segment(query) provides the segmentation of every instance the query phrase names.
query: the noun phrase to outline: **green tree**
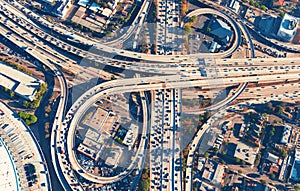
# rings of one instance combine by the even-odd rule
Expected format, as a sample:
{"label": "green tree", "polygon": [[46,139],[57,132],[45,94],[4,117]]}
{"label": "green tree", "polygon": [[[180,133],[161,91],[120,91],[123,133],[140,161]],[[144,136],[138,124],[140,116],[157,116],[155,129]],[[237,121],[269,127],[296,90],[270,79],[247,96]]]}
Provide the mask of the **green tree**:
{"label": "green tree", "polygon": [[214,147],[214,152],[217,153],[219,151],[218,147]]}
{"label": "green tree", "polygon": [[192,32],[192,28],[189,26],[187,25],[184,27],[186,32],[189,34],[193,33]]}
{"label": "green tree", "polygon": [[280,106],[278,104],[275,108],[275,112],[279,115],[281,115],[283,112],[283,108]]}
{"label": "green tree", "polygon": [[235,158],[235,162],[238,163],[240,163],[240,159],[239,158]]}
{"label": "green tree", "polygon": [[28,126],[29,125],[36,123],[38,119],[35,115],[24,112],[20,112],[17,114],[21,117],[19,118],[22,118]]}
{"label": "green tree", "polygon": [[255,2],[254,5],[255,7],[259,7],[261,5],[257,2]]}
{"label": "green tree", "polygon": [[252,5],[254,5],[255,2],[252,0],[250,0],[249,4]]}
{"label": "green tree", "polygon": [[275,179],[275,177],[276,177],[274,173],[273,173],[270,175],[271,179]]}
{"label": "green tree", "polygon": [[258,153],[256,157],[256,159],[254,163],[254,166],[257,167],[258,167],[259,163],[260,165],[261,157],[261,153]]}
{"label": "green tree", "polygon": [[195,22],[197,17],[195,16],[193,16],[189,18],[188,22],[190,23],[194,23]]}
{"label": "green tree", "polygon": [[294,187],[294,188],[296,191],[300,191],[300,184],[296,184]]}
{"label": "green tree", "polygon": [[260,180],[261,184],[265,185],[266,183],[266,181],[262,179]]}
{"label": "green tree", "polygon": [[208,33],[211,31],[211,28],[208,27],[206,30]]}
{"label": "green tree", "polygon": [[280,16],[283,17],[284,17],[285,13],[286,12],[280,12]]}
{"label": "green tree", "polygon": [[14,97],[15,93],[12,91],[10,91],[10,97]]}
{"label": "green tree", "polygon": [[23,106],[27,108],[29,107],[30,103],[31,102],[29,102],[25,100],[24,102],[23,100]]}
{"label": "green tree", "polygon": [[260,8],[262,9],[260,10],[266,11],[267,9],[268,8],[264,5],[263,4]]}
{"label": "green tree", "polygon": [[207,152],[205,152],[204,157],[207,158],[209,157],[209,153]]}

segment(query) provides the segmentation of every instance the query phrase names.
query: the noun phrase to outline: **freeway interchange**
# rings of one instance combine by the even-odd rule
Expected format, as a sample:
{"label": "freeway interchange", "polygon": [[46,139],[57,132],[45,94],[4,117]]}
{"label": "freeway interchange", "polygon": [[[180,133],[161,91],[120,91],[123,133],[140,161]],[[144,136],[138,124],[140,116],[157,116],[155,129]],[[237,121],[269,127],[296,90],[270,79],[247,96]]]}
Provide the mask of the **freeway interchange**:
{"label": "freeway interchange", "polygon": [[[175,11],[179,5],[176,1],[160,1],[161,23],[158,23],[158,29],[163,31],[163,36],[157,38],[159,50],[157,55],[144,54],[112,47],[112,45],[121,43],[129,37],[136,26],[131,26],[130,31],[117,40],[101,44],[74,33],[75,39],[92,47],[88,52],[48,32],[52,30],[63,34],[67,34],[66,30],[52,24],[45,19],[30,11],[17,2],[9,3],[1,0],[0,15],[0,29],[2,36],[7,39],[52,70],[58,80],[61,89],[59,103],[52,129],[51,140],[51,148],[52,160],[58,177],[65,190],[85,190],[80,181],[81,178],[99,185],[111,184],[120,181],[130,175],[135,171],[142,172],[148,143],[150,152],[150,190],[192,190],[191,183],[192,172],[190,167],[193,157],[188,158],[185,182],[183,181],[180,138],[181,120],[182,88],[195,87],[202,89],[226,88],[227,87],[238,86],[236,92],[220,102],[206,108],[193,110],[189,113],[197,114],[209,110],[214,111],[224,107],[237,98],[244,90],[249,83],[258,83],[262,84],[275,83],[284,83],[288,81],[298,81],[300,77],[300,58],[286,59],[273,59],[255,58],[253,44],[249,33],[245,26],[224,13],[212,8],[197,9],[189,13],[186,18],[203,14],[212,14],[226,19],[233,29],[235,38],[233,45],[226,51],[218,53],[201,53],[186,55],[180,55],[175,52],[179,50],[167,50],[164,45],[171,44],[178,37],[167,27],[174,27],[180,29],[179,22],[170,21],[175,18],[179,19],[179,12]],[[137,91],[141,97],[143,116],[141,140],[130,164],[127,169],[114,176],[105,177],[96,175],[86,170],[79,163],[75,151],[75,135],[79,122],[90,107],[98,101],[114,94],[123,94]],[[77,64],[79,60],[72,60],[69,55],[86,58],[104,65],[140,73],[148,73],[151,77],[144,77],[115,80],[99,84],[83,93],[72,105],[67,112],[67,106],[69,90],[68,82],[65,78],[60,68],[67,68],[77,74],[84,68]],[[242,36],[246,39],[248,51],[252,58],[225,59],[233,54],[240,45]],[[191,156],[195,150],[197,143],[209,126],[205,126],[202,130],[197,132],[196,138],[192,140],[193,146],[190,150]],[[99,73],[89,68],[86,74],[86,80],[99,77]],[[114,56],[124,56],[138,61],[129,61],[119,60]],[[144,0],[143,9],[148,10],[149,2]],[[145,92],[151,92],[151,98],[146,98]],[[36,21],[41,23],[45,28],[35,24]],[[213,63],[209,64],[209,59],[214,59]],[[167,7],[168,2],[173,7]],[[167,16],[172,11],[172,17]],[[143,14],[142,10],[138,14]]]}

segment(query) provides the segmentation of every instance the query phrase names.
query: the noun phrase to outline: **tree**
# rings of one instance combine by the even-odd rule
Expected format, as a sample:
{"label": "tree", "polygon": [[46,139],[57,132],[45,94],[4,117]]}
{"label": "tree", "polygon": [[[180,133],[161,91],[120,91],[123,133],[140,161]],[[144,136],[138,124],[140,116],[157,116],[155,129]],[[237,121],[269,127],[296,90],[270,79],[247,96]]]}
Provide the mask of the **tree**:
{"label": "tree", "polygon": [[187,25],[184,27],[186,32],[189,34],[193,33],[192,32],[192,30],[190,26]]}
{"label": "tree", "polygon": [[241,168],[240,170],[239,168],[238,173],[241,174],[242,172]]}
{"label": "tree", "polygon": [[296,184],[294,187],[294,188],[296,191],[300,191],[300,184]]}
{"label": "tree", "polygon": [[261,155],[259,152],[256,157],[256,159],[254,163],[255,167],[257,167],[260,163],[261,159]]}
{"label": "tree", "polygon": [[10,91],[10,97],[14,97],[15,93],[12,91]]}
{"label": "tree", "polygon": [[24,112],[19,112],[18,114],[20,117],[21,118],[24,120],[27,125],[29,125],[33,124],[37,122],[37,117],[35,115]]}
{"label": "tree", "polygon": [[280,12],[280,16],[283,17],[284,17],[285,13],[286,12]]}
{"label": "tree", "polygon": [[254,1],[252,0],[248,3],[251,5],[254,5]]}
{"label": "tree", "polygon": [[283,108],[280,106],[278,104],[275,108],[275,112],[279,115],[281,115],[283,112]]}
{"label": "tree", "polygon": [[268,118],[268,114],[267,113],[263,113],[262,115],[265,119]]}
{"label": "tree", "polygon": [[274,173],[273,173],[270,175],[271,179],[275,179],[275,177],[276,177]]}
{"label": "tree", "polygon": [[240,159],[239,158],[235,158],[235,162],[238,163],[240,163]]}
{"label": "tree", "polygon": [[204,157],[207,158],[209,157],[209,153],[207,152],[205,152]]}
{"label": "tree", "polygon": [[246,0],[241,0],[245,3],[248,1]]}
{"label": "tree", "polygon": [[257,2],[255,2],[254,5],[255,7],[259,7],[261,5]]}
{"label": "tree", "polygon": [[265,185],[266,183],[266,181],[262,179],[260,180],[261,184]]}
{"label": "tree", "polygon": [[30,102],[29,102],[25,100],[24,102],[23,100],[23,106],[26,108],[28,108],[30,104]]}
{"label": "tree", "polygon": [[195,16],[193,16],[189,18],[188,22],[190,23],[194,23],[195,22],[197,17]]}
{"label": "tree", "polygon": [[208,33],[211,31],[211,28],[208,27],[206,30]]}
{"label": "tree", "polygon": [[264,5],[263,4],[260,8],[262,9],[260,10],[266,11],[267,9],[268,8]]}
{"label": "tree", "polygon": [[214,152],[217,153],[219,149],[217,148],[219,147],[214,147]]}

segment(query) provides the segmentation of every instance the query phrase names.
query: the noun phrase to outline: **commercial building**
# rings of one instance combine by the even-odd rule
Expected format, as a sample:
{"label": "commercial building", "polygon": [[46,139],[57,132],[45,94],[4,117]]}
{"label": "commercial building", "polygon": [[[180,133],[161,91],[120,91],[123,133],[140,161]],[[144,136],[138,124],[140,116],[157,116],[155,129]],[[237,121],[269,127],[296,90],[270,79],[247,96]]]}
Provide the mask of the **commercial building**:
{"label": "commercial building", "polygon": [[211,30],[209,31],[208,32],[215,36],[219,42],[220,44],[225,45],[230,42],[231,38],[233,34],[233,32],[228,24],[223,21],[219,19],[214,19],[211,24],[210,26]]}
{"label": "commercial building", "polygon": [[267,154],[266,160],[270,161],[271,162],[276,164],[281,165],[282,161],[279,157],[269,152]]}
{"label": "commercial building", "polygon": [[290,179],[296,182],[299,182],[300,180],[300,150],[296,150],[295,153],[295,158],[292,168],[291,172]]}
{"label": "commercial building", "polygon": [[253,165],[255,161],[258,150],[257,148],[254,148],[247,145],[243,143],[240,142],[236,144],[235,152],[234,153],[234,157],[235,157],[246,162],[247,163]]}
{"label": "commercial building", "polygon": [[20,180],[19,173],[13,158],[9,149],[2,138],[0,136],[0,155],[1,159],[0,166],[2,172],[3,170],[3,173],[0,173],[1,182],[0,186],[0,190],[7,190],[8,186],[10,190],[19,191],[21,191],[22,186],[20,182]]}
{"label": "commercial building", "polygon": [[296,33],[299,20],[299,18],[297,18],[291,15],[287,14],[285,14],[281,21],[280,26],[277,33],[277,37],[284,41],[291,41],[294,37]]}
{"label": "commercial building", "polygon": [[204,179],[218,186],[219,186],[223,183],[223,179],[225,172],[225,166],[217,163],[217,162],[210,160],[208,160],[208,162],[205,166],[204,173],[203,171],[202,178]]}
{"label": "commercial building", "polygon": [[[36,139],[30,129],[18,116],[14,111],[10,109],[7,105],[0,101],[0,158],[1,156],[0,167],[1,171],[0,175],[1,181],[0,186],[0,190],[19,190],[21,184],[21,190],[34,190],[45,191],[52,190],[51,187],[50,178],[47,167],[46,161]],[[26,164],[30,164],[34,166],[36,170],[35,174],[37,182],[32,181],[32,174],[25,172],[25,168]],[[17,179],[16,181],[12,182],[16,177]],[[9,186],[9,182],[11,182],[11,187]],[[11,178],[11,181],[6,179]]]}
{"label": "commercial building", "polygon": [[287,125],[285,125],[283,130],[283,134],[280,142],[283,144],[287,145],[289,144],[290,136],[291,138],[292,127]]}
{"label": "commercial building", "polygon": [[16,93],[19,96],[27,100],[32,101],[35,99],[35,95],[38,89],[43,82],[44,81],[38,80],[38,79],[31,76],[13,68],[4,64],[0,62],[0,86],[1,86]]}
{"label": "commercial building", "polygon": [[229,0],[228,4],[226,5],[234,11],[234,12],[238,13],[240,9],[240,2],[236,0]]}
{"label": "commercial building", "polygon": [[112,149],[107,149],[108,151],[108,155],[105,162],[106,165],[111,166],[115,168],[119,163],[120,158],[122,153],[122,149],[120,148],[110,148]]}

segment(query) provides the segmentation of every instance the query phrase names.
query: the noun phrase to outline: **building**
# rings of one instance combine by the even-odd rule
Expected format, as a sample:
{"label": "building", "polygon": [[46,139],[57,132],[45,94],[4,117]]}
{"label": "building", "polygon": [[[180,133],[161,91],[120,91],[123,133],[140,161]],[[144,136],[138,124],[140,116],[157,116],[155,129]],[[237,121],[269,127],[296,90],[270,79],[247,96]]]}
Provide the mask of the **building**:
{"label": "building", "polygon": [[211,24],[210,27],[210,31],[207,31],[218,39],[215,40],[219,41],[220,44],[225,45],[230,42],[231,38],[233,34],[233,32],[228,24],[223,21],[219,19],[214,19]]}
{"label": "building", "polygon": [[234,157],[244,161],[249,164],[253,165],[255,161],[258,150],[257,148],[254,148],[247,145],[243,143],[239,142],[236,146],[234,154]]}
{"label": "building", "polygon": [[225,166],[217,163],[217,162],[210,160],[208,160],[208,162],[205,166],[205,168],[202,175],[202,178],[220,187],[223,182],[223,178],[225,174]]}
{"label": "building", "polygon": [[280,26],[277,33],[277,37],[282,40],[285,41],[289,42],[290,41],[294,38],[295,34],[296,34],[298,22],[299,22],[299,18],[297,18],[288,14],[285,14],[281,21]]}
{"label": "building", "polygon": [[[258,26],[259,30],[264,34],[268,36],[270,36],[270,34],[274,34],[278,32],[275,30],[278,28],[273,26],[277,24],[275,24],[277,19],[276,17],[269,15],[265,14],[260,17],[257,17],[254,22],[255,22],[256,26]],[[275,27],[276,29],[274,29]]]}
{"label": "building", "polygon": [[228,7],[234,11],[234,12],[238,13],[240,9],[240,2],[236,0],[229,0],[228,5],[227,3],[227,7]]}
{"label": "building", "polygon": [[267,154],[266,160],[270,161],[271,162],[276,164],[281,165],[282,161],[279,157],[269,152]]}
{"label": "building", "polygon": [[287,145],[288,145],[290,140],[292,129],[292,127],[287,125],[285,125],[283,131],[283,133],[280,143]]}
{"label": "building", "polygon": [[19,96],[27,100],[32,101],[35,99],[35,95],[40,86],[44,82],[40,80],[22,72],[4,64],[0,62],[0,86],[8,89],[14,92]]}
{"label": "building", "polygon": [[119,163],[120,158],[122,153],[122,149],[120,148],[113,148],[108,150],[108,155],[105,162],[106,165],[111,166],[115,168]]}
{"label": "building", "polygon": [[138,126],[134,124],[131,124],[130,127],[126,133],[126,134],[123,140],[123,144],[128,146],[129,148],[130,149],[131,149],[137,137],[138,133]]}
{"label": "building", "polygon": [[100,5],[96,3],[92,3],[90,7],[88,8],[94,12],[98,12],[100,9],[101,11],[101,9]]}
{"label": "building", "polygon": [[109,116],[110,112],[100,107],[98,107],[92,114],[85,119],[83,123],[88,126],[93,128],[94,130],[99,131],[101,130],[104,125],[106,121]]}
{"label": "building", "polygon": [[111,15],[113,11],[110,9],[109,8],[105,8],[102,12],[101,14],[105,17],[107,18],[111,16],[109,15]]}
{"label": "building", "polygon": [[273,4],[273,7],[282,7],[284,5],[285,1],[283,0],[275,0]]}
{"label": "building", "polygon": [[210,44],[209,48],[209,52],[213,53],[216,52],[219,47],[220,49],[220,45],[216,42],[214,41]]}
{"label": "building", "polygon": [[[31,130],[24,121],[19,118],[17,114],[4,103],[0,101],[0,126],[1,130],[0,137],[0,159],[1,157],[0,167],[1,171],[0,176],[1,179],[0,188],[1,191],[6,190],[13,191],[22,190],[33,190],[46,191],[51,190],[51,184],[47,166],[43,153],[38,143]],[[26,164],[31,164],[36,168],[35,177],[37,178],[32,177],[32,173],[25,172]],[[31,182],[33,184],[31,186],[27,183]]]}
{"label": "building", "polygon": [[296,150],[295,153],[295,158],[291,171],[290,179],[296,182],[299,182],[300,180],[300,150]]}
{"label": "building", "polygon": [[78,147],[77,146],[77,151],[81,153],[86,156],[87,156],[92,159],[94,160],[96,159],[96,155],[98,153],[93,149],[88,147],[81,143],[80,143]]}
{"label": "building", "polygon": [[83,6],[81,7],[86,7],[88,5],[89,1],[90,0],[79,0],[78,5]]}

